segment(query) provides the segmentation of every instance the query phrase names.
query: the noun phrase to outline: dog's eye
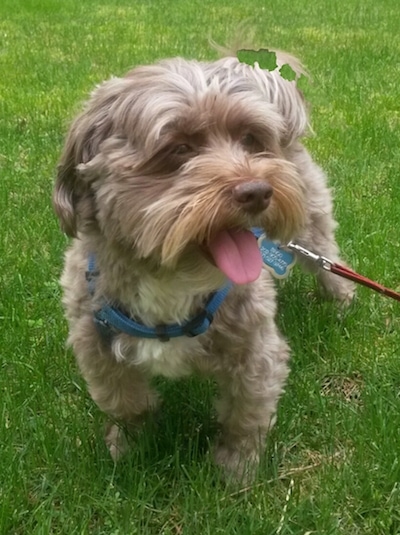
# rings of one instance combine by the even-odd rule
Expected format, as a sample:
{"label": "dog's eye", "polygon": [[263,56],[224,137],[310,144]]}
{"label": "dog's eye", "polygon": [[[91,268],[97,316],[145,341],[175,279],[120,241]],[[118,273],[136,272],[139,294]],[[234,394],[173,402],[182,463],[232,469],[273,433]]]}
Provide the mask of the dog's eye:
{"label": "dog's eye", "polygon": [[240,141],[243,146],[251,148],[252,147],[255,145],[256,141],[255,137],[250,133],[248,133],[242,136]]}
{"label": "dog's eye", "polygon": [[257,137],[250,133],[245,133],[240,139],[240,143],[245,150],[249,152],[254,153],[263,152],[264,148],[262,144]]}
{"label": "dog's eye", "polygon": [[186,144],[180,144],[174,148],[173,153],[176,155],[183,156],[188,155],[194,152],[193,149],[190,145]]}
{"label": "dog's eye", "polygon": [[179,169],[183,165],[188,162],[191,158],[197,155],[198,153],[194,147],[190,145],[185,143],[170,145],[163,150],[160,154],[163,158],[163,163],[164,167],[169,169],[169,171],[174,171]]}

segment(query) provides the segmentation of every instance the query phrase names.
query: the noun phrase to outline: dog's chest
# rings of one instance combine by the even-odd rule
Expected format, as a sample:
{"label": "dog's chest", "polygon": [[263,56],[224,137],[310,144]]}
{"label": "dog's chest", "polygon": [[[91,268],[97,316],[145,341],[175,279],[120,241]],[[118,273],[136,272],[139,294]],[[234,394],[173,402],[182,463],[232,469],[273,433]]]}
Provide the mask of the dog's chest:
{"label": "dog's chest", "polygon": [[127,362],[142,369],[147,373],[153,376],[160,375],[170,378],[178,378],[191,374],[196,366],[196,361],[200,361],[206,354],[200,338],[193,338],[183,337],[172,339],[166,342],[150,339],[142,339],[134,342],[124,337],[117,337],[113,344],[113,352],[118,360]]}
{"label": "dog's chest", "polygon": [[[164,342],[157,339],[135,338],[135,340],[126,335],[115,338],[112,348],[117,360],[129,362],[133,365],[138,366],[151,375],[160,375],[172,378],[182,377],[191,373],[199,360],[203,360],[207,353],[204,347],[205,337],[190,337],[183,335]],[[203,299],[192,295],[193,287],[175,284],[160,284],[156,281],[151,280],[152,284],[142,284],[139,293],[131,300],[129,308],[132,317],[140,318],[141,323],[149,326],[179,324],[189,319],[196,314]]]}

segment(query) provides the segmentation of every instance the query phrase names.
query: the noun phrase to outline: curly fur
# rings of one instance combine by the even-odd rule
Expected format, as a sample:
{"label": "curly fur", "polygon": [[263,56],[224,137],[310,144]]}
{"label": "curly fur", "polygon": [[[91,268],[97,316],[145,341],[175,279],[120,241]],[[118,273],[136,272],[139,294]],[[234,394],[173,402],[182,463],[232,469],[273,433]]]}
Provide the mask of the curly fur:
{"label": "curly fur", "polygon": [[[289,347],[275,325],[276,289],[267,270],[256,281],[234,287],[218,312],[209,331],[195,338],[179,337],[168,342],[138,339],[120,333],[108,344],[94,327],[92,314],[104,298],[149,326],[186,321],[201,309],[209,295],[227,281],[206,252],[208,243],[223,229],[263,227],[269,236],[284,241],[291,239],[338,262],[339,254],[334,235],[331,194],[323,173],[299,141],[308,129],[306,104],[295,83],[284,80],[277,71],[269,72],[228,57],[208,64],[177,58],[133,69],[123,78],[114,78],[97,87],[83,111],[72,124],[59,165],[53,203],[63,229],[74,238],[67,254],[62,280],[65,307],[70,329],[69,339],[92,397],[103,412],[129,426],[136,426],[146,412],[155,408],[159,400],[148,381],[154,374],[174,378],[193,373],[212,374],[221,389],[217,409],[222,433],[215,450],[215,459],[234,477],[248,477],[259,458],[265,435],[274,422],[276,409],[288,372]],[[236,187],[253,184],[267,184],[274,194],[261,210],[257,205],[246,209],[232,197]],[[324,271],[318,274],[323,286],[343,303],[351,301],[354,286]],[[100,273],[94,297],[89,294],[85,274],[89,254],[95,252]],[[106,438],[111,454],[116,459],[128,445],[122,431],[113,425]]]}

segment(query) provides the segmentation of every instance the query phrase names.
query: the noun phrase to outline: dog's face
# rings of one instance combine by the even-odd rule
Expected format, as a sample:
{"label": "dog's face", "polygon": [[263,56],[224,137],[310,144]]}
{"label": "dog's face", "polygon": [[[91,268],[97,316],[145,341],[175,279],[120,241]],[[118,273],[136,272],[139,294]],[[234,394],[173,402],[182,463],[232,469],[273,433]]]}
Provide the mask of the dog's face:
{"label": "dog's face", "polygon": [[60,164],[54,199],[55,208],[67,233],[99,231],[106,240],[118,243],[138,257],[151,259],[164,266],[174,268],[178,259],[189,249],[205,256],[235,282],[242,283],[257,278],[257,261],[254,251],[254,239],[247,230],[254,226],[262,226],[269,236],[284,241],[293,237],[304,224],[304,194],[301,181],[294,165],[285,159],[285,148],[302,134],[307,120],[303,102],[293,83],[283,80],[278,72],[267,72],[241,64],[232,58],[209,64],[173,60],[134,70],[122,79],[113,79],[96,89],[84,112],[72,126]]}

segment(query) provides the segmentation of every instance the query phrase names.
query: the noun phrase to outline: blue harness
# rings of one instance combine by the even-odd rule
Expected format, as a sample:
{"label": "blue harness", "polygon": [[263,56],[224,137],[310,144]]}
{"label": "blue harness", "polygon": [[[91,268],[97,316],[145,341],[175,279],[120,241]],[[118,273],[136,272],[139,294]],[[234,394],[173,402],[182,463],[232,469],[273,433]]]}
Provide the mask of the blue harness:
{"label": "blue harness", "polygon": [[[106,303],[98,310],[94,311],[94,323],[99,331],[105,339],[111,340],[113,336],[119,333],[125,333],[131,336],[140,338],[155,339],[165,342],[173,338],[185,336],[194,337],[206,332],[210,326],[218,309],[225,299],[233,285],[230,281],[223,288],[211,294],[202,311],[193,318],[180,324],[160,325],[153,328],[134,320],[128,316],[118,308]],[[95,288],[95,282],[99,273],[96,268],[95,256],[90,254],[88,264],[88,269],[86,273],[86,279],[88,282],[89,293],[94,296]]]}
{"label": "blue harness", "polygon": [[[105,339],[111,340],[113,336],[119,333],[125,333],[134,337],[159,340],[165,342],[173,338],[185,336],[194,337],[206,332],[212,323],[215,314],[224,301],[233,285],[232,281],[228,282],[223,288],[211,294],[202,311],[193,318],[180,324],[160,325],[153,328],[132,319],[119,309],[105,302],[99,310],[94,311],[94,321],[97,328]],[[279,247],[275,243],[266,239],[261,243],[260,248],[265,264],[273,267],[276,276],[282,276],[279,271],[282,267],[282,262],[277,263],[277,252],[279,252],[279,261],[283,255],[289,255],[289,259],[284,261],[284,272],[291,264],[291,260],[293,256],[286,252],[278,251]],[[86,276],[90,295],[94,296],[96,279],[99,274],[96,268],[95,254],[90,254]],[[251,231],[258,240],[263,234],[263,230],[254,227]]]}

